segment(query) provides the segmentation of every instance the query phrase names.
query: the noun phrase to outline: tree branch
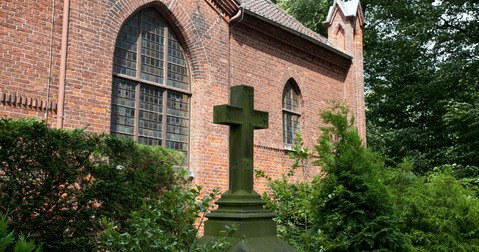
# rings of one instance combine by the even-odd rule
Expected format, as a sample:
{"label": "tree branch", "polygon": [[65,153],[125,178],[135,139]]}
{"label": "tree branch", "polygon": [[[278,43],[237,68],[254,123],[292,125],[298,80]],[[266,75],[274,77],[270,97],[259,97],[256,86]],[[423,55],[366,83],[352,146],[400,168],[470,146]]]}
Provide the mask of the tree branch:
{"label": "tree branch", "polygon": [[446,20],[442,17],[439,18],[443,21],[444,21],[444,26],[450,28],[454,29],[462,33],[466,33],[466,30],[460,27],[456,26],[455,26],[451,24]]}

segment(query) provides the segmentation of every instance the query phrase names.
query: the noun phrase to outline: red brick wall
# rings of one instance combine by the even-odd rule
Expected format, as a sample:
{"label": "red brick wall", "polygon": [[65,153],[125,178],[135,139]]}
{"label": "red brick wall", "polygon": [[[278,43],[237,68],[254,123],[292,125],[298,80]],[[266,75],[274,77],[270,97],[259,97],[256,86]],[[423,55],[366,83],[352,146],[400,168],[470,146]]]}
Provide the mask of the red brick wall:
{"label": "red brick wall", "polygon": [[[304,40],[292,37],[284,31],[248,17],[232,28],[231,54],[232,76],[232,85],[243,84],[255,86],[255,108],[269,112],[269,129],[256,131],[255,168],[264,170],[274,177],[280,177],[281,173],[286,173],[292,164],[283,148],[282,123],[282,96],[284,87],[289,78],[293,78],[299,86],[301,98],[301,133],[307,147],[312,147],[320,133],[318,127],[322,124],[318,115],[320,110],[327,108],[326,100],[337,99],[343,99],[343,83],[347,70],[347,62],[340,59],[336,60],[337,56]],[[309,180],[314,175],[319,173],[319,168],[308,166],[306,170]],[[256,189],[264,190],[264,184],[256,183]]]}
{"label": "red brick wall", "polygon": [[[357,96],[363,84],[357,81],[362,72],[362,52],[356,49],[355,58],[361,59],[360,65],[348,58],[246,15],[242,21],[230,28],[224,19],[203,0],[164,0],[160,1],[140,0],[76,0],[71,2],[65,99],[64,128],[78,128],[90,125],[87,130],[97,132],[109,132],[113,51],[117,35],[125,21],[143,7],[156,7],[170,23],[184,45],[190,65],[192,85],[190,139],[190,168],[194,174],[195,181],[209,190],[218,187],[227,190],[228,166],[228,127],[211,123],[213,106],[229,103],[229,88],[233,85],[245,84],[255,87],[255,108],[269,112],[270,128],[255,132],[255,168],[265,170],[270,175],[277,177],[288,170],[292,163],[287,157],[282,144],[282,92],[287,80],[293,77],[299,87],[301,98],[301,132],[307,146],[311,148],[319,134],[318,126],[322,124],[318,116],[319,110],[327,107],[326,100],[335,99],[350,99]],[[0,93],[12,93],[27,97],[47,100],[51,22],[53,9],[52,2],[43,0],[29,1],[0,1],[0,88]],[[62,9],[63,1],[57,1],[53,26],[53,56],[50,101],[56,102],[58,95],[58,81]],[[14,106],[2,103],[0,107],[0,115],[15,118],[35,116],[44,117],[45,111],[23,106]],[[364,104],[354,102],[354,110],[360,125],[364,125]],[[318,168],[307,166],[308,179],[319,172]],[[254,187],[261,192],[265,189],[264,181],[258,180]],[[359,34],[354,41],[354,48],[360,48]],[[345,48],[351,48],[351,41],[346,41]],[[345,28],[346,39],[351,31]]]}
{"label": "red brick wall", "polygon": [[[39,102],[56,102],[57,84],[58,80],[60,44],[59,35],[61,31],[61,6],[57,5],[54,10],[51,1],[0,1],[0,95],[13,96],[17,99],[27,100],[29,104],[18,103],[18,100],[14,103],[4,102],[0,103],[0,116],[15,118],[28,117],[32,116],[45,118],[47,111],[29,102],[35,99]],[[51,68],[50,94],[48,99],[48,91],[50,71]],[[51,40],[51,31],[53,27],[54,40]],[[54,58],[50,63],[50,53]],[[53,11],[55,14],[52,19]]]}

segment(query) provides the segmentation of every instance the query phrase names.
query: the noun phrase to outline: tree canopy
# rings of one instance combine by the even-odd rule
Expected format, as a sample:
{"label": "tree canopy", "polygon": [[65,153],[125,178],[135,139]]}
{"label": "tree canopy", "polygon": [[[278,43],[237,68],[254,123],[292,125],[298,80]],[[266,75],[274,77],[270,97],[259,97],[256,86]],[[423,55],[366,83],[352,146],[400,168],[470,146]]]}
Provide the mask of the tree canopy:
{"label": "tree canopy", "polygon": [[[477,155],[479,131],[473,126],[477,124],[478,87],[479,41],[478,24],[479,3],[475,1],[458,0],[454,1],[412,0],[386,1],[370,0],[364,2],[365,14],[368,24],[364,34],[365,73],[368,128],[368,140],[372,148],[382,151],[395,162],[406,158],[414,162],[414,172],[422,174],[438,167],[453,166],[458,171],[471,166],[478,166],[479,162],[471,157]],[[460,175],[473,177],[478,175],[469,173]]]}
{"label": "tree canopy", "polygon": [[327,36],[327,28],[323,25],[323,21],[325,21],[327,16],[329,7],[332,5],[333,0],[271,0],[276,4],[284,10],[294,17],[304,25],[309,28],[323,35]]}
{"label": "tree canopy", "polygon": [[[479,159],[475,158],[479,153],[479,61],[479,21],[477,17],[479,10],[479,0],[363,0],[361,2],[367,24],[364,28],[364,56],[368,145],[375,150],[380,151],[388,157],[391,163],[397,163],[408,158],[414,165],[414,173],[424,174],[436,168],[450,167],[460,177],[475,180],[479,177]],[[277,4],[304,24],[315,31],[325,35],[326,27],[322,24],[333,0],[275,0]]]}

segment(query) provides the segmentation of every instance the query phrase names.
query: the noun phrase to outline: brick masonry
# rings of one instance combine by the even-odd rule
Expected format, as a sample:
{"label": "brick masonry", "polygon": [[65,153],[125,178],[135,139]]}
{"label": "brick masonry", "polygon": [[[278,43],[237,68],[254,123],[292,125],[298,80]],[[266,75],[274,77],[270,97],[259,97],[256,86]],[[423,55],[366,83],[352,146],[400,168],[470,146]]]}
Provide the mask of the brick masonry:
{"label": "brick masonry", "polygon": [[[252,16],[245,15],[241,22],[230,26],[224,16],[204,0],[164,0],[160,1],[142,0],[71,0],[68,36],[68,57],[66,74],[64,127],[69,129],[86,127],[93,132],[109,133],[110,124],[112,66],[113,54],[116,38],[123,24],[138,11],[147,7],[155,7],[172,26],[184,46],[189,62],[191,80],[190,168],[195,177],[195,182],[201,184],[208,190],[218,187],[227,190],[228,168],[228,127],[212,124],[213,105],[229,104],[229,88],[234,85],[244,84],[255,87],[255,108],[269,112],[270,128],[255,132],[255,168],[264,170],[275,178],[286,172],[293,163],[287,156],[282,143],[282,96],[284,85],[292,77],[299,86],[301,101],[301,130],[306,146],[313,146],[319,134],[318,128],[322,123],[318,116],[319,110],[327,107],[327,99],[347,100],[354,114],[361,136],[365,139],[365,126],[363,85],[362,28],[356,20],[344,17],[339,10],[330,28],[330,40],[353,59],[324,46],[320,46]],[[51,0],[0,0],[0,94],[22,97],[56,105],[58,94],[63,1],[56,1],[56,7]],[[45,118],[47,108],[0,102],[0,116],[12,118],[34,117]],[[308,166],[306,172],[308,179],[320,172],[320,168]],[[254,187],[260,192],[266,190],[265,181],[258,180]],[[55,110],[50,109],[49,122],[55,128]],[[339,25],[342,33],[337,37]]]}

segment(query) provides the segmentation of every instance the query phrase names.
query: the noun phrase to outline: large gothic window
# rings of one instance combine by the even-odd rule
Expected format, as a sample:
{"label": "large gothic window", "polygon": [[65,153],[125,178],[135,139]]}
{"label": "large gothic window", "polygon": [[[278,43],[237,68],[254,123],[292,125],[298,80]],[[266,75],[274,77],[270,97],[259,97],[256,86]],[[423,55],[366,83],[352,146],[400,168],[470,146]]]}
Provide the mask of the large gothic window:
{"label": "large gothic window", "polygon": [[282,105],[283,109],[283,141],[285,148],[290,149],[296,142],[296,134],[300,132],[300,107],[299,92],[297,87],[293,80],[289,80],[286,84],[284,88]]}
{"label": "large gothic window", "polygon": [[178,150],[188,153],[189,129],[189,113],[190,83],[188,67],[184,51],[172,29],[160,14],[154,9],[146,9],[141,11],[129,20],[122,28],[117,39],[114,54],[111,120],[111,134],[120,137],[132,138],[140,143],[148,145],[159,145]]}

